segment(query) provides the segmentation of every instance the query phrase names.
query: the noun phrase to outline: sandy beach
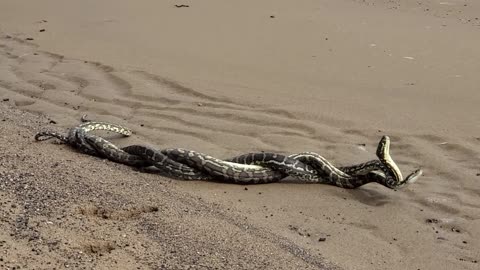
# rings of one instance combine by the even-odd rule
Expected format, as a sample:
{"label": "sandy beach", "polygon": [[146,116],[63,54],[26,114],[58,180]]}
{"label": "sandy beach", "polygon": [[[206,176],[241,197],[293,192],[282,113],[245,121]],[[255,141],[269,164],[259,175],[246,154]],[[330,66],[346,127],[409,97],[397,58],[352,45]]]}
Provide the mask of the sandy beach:
{"label": "sandy beach", "polygon": [[[3,0],[0,5],[0,269],[423,269],[478,269],[480,257],[480,79],[480,3],[472,1],[385,1],[381,0],[297,1],[238,1],[234,3],[217,0],[193,1],[61,1],[23,1]],[[105,135],[118,145],[145,144],[160,148],[183,147],[221,158],[261,151],[284,153],[317,152],[339,166],[376,159],[375,151],[382,134],[392,137],[391,154],[404,174],[422,167],[424,174],[416,183],[397,191],[372,183],[353,190],[296,181],[244,186],[214,182],[175,180],[84,154],[55,141],[35,142],[33,137],[37,131],[49,129],[63,132],[77,124],[84,113],[92,119],[117,123],[131,128],[135,134],[127,139]]]}

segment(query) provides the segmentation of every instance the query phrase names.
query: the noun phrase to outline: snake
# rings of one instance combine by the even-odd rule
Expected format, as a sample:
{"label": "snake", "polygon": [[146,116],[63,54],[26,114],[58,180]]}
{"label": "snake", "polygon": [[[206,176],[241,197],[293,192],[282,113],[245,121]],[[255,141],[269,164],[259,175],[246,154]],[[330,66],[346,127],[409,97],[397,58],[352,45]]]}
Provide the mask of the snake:
{"label": "snake", "polygon": [[87,119],[87,115],[83,115],[81,118],[81,124],[70,129],[66,135],[60,133],[55,131],[48,130],[39,132],[35,135],[34,139],[37,141],[42,141],[47,140],[52,138],[56,138],[62,142],[80,150],[88,154],[92,155],[96,155],[97,151],[89,144],[85,140],[85,133],[95,130],[102,130],[114,132],[122,135],[127,137],[132,135],[132,131],[129,129],[120,125],[105,122],[93,121]]}
{"label": "snake", "polygon": [[103,157],[116,162],[131,166],[140,167],[154,166],[167,176],[187,180],[219,180],[239,184],[261,184],[277,182],[289,176],[306,182],[328,184],[344,188],[356,188],[371,182],[375,182],[392,189],[398,189],[416,181],[423,173],[421,169],[414,171],[404,179],[399,168],[390,155],[390,140],[389,136],[383,136],[378,145],[376,153],[378,159],[350,166],[336,167],[319,154],[312,152],[306,152],[290,155],[285,155],[274,153],[250,153],[224,160],[191,150],[179,148],[173,148],[158,150],[153,147],[141,145],[132,145],[121,148],[102,137],[89,133],[94,130],[105,130],[128,136],[132,134],[131,130],[119,125],[105,122],[89,121],[82,117],[82,124],[70,129],[67,135],[49,131],[43,131],[36,134],[34,138],[38,141],[55,138],[78,149],[87,154]]}

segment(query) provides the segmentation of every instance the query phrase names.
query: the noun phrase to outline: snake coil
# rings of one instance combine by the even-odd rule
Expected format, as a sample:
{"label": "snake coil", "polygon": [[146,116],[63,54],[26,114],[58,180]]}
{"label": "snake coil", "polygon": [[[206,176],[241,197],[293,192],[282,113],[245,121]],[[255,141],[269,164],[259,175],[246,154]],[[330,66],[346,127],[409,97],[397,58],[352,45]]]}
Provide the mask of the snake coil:
{"label": "snake coil", "polygon": [[418,169],[410,174],[404,179],[400,170],[389,154],[390,140],[388,136],[383,136],[378,145],[376,154],[378,159],[350,166],[336,167],[323,157],[313,152],[306,152],[289,155],[285,155],[274,153],[250,153],[224,160],[191,150],[176,148],[158,150],[152,147],[140,145],[132,145],[120,148],[104,138],[88,132],[98,130],[110,131],[127,136],[132,134],[131,130],[122,126],[105,122],[88,121],[84,115],[81,124],[69,130],[67,135],[51,131],[43,131],[35,134],[35,140],[40,141],[55,138],[87,154],[106,158],[112,161],[135,167],[147,167],[154,166],[162,173],[170,177],[186,180],[217,180],[240,184],[256,184],[277,182],[287,177],[301,180],[306,182],[328,184],[344,188],[356,188],[368,183],[375,182],[392,189],[398,189],[416,181],[422,174],[422,170]]}

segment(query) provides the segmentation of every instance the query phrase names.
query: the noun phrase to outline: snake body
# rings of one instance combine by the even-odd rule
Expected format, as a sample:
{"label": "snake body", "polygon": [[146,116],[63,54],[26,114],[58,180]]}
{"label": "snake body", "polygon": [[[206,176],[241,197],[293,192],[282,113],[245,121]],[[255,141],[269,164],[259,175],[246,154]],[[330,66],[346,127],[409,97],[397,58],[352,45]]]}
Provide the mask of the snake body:
{"label": "snake body", "polygon": [[255,184],[276,182],[288,176],[308,182],[328,184],[346,188],[355,188],[371,182],[375,182],[393,189],[400,188],[415,181],[422,174],[421,170],[414,171],[404,179],[400,170],[389,154],[390,140],[388,136],[383,136],[378,145],[376,154],[379,159],[344,167],[336,167],[323,157],[313,151],[290,155],[285,155],[274,153],[251,153],[224,160],[194,151],[180,148],[174,148],[159,150],[149,146],[135,145],[120,148],[102,137],[89,133],[95,130],[105,130],[128,136],[132,134],[130,130],[122,126],[105,122],[88,121],[82,116],[83,123],[69,130],[67,135],[49,131],[38,132],[34,138],[39,141],[51,138],[56,138],[88,154],[103,157],[116,162],[131,166],[142,167],[154,166],[166,175],[187,180],[207,180],[218,179],[222,181],[241,184]]}
{"label": "snake body", "polygon": [[95,150],[94,145],[90,144],[86,142],[87,133],[94,130],[103,130],[117,133],[126,136],[131,136],[133,131],[120,125],[105,122],[91,121],[86,119],[86,115],[81,116],[81,124],[77,126],[70,129],[66,135],[56,132],[47,130],[39,132],[34,137],[36,141],[42,141],[47,140],[52,138],[56,138],[63,142],[88,154],[93,155],[97,155],[97,151]]}

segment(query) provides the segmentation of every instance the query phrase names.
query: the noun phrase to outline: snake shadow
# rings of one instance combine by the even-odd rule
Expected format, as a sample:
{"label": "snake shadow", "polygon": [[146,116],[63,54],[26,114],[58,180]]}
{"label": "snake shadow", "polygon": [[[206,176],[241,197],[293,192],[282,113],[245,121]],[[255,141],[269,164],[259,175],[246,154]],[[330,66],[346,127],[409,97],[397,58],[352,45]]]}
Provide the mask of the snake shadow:
{"label": "snake shadow", "polygon": [[385,205],[391,202],[392,201],[391,197],[387,196],[386,193],[382,192],[379,190],[377,190],[365,187],[359,187],[359,188],[351,190],[347,190],[348,194],[355,200],[359,202],[369,206],[373,206],[377,207]]}
{"label": "snake shadow", "polygon": [[372,188],[373,185],[379,185],[373,182],[360,187],[353,189],[346,189],[326,184],[314,183],[308,183],[300,181],[290,178],[286,178],[280,181],[280,182],[284,184],[297,184],[306,185],[327,186],[334,187],[328,191],[334,194],[333,195],[343,198],[348,194],[349,199],[355,200],[366,205],[371,206],[382,206],[392,202],[392,198],[385,194],[388,194],[382,191],[382,188],[385,189],[385,187],[380,186],[380,184],[378,188]]}

